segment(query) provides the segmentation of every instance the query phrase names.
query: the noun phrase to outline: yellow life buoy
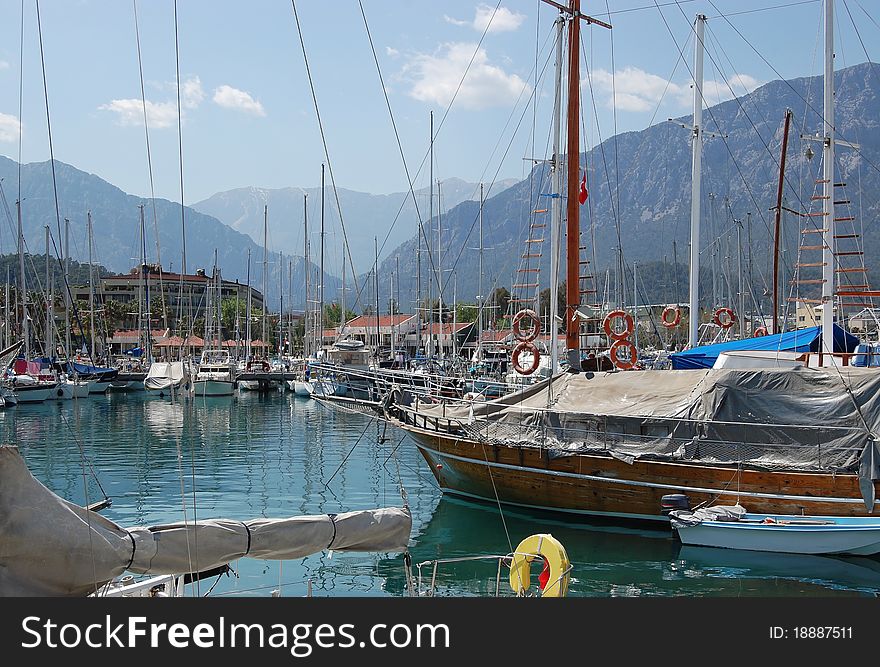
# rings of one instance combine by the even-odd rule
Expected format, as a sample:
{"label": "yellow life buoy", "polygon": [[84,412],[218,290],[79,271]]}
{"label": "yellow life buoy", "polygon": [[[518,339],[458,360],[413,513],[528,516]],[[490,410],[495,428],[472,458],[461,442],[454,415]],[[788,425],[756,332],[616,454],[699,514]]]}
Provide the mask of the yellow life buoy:
{"label": "yellow life buoy", "polygon": [[530,576],[530,567],[532,560],[543,559],[549,569],[548,576],[541,592],[540,597],[564,597],[567,593],[571,567],[566,551],[560,542],[550,534],[536,534],[526,538],[519,543],[513,555],[509,580],[511,587],[518,596],[524,595],[529,589],[531,585]]}

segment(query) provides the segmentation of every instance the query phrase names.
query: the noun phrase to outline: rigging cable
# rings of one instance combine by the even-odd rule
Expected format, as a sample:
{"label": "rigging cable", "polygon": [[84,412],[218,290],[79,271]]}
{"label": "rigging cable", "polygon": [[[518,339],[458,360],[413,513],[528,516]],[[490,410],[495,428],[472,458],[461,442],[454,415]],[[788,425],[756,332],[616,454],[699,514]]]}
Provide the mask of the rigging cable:
{"label": "rigging cable", "polygon": [[144,124],[151,197],[151,207],[153,215],[154,232],[156,244],[157,262],[160,270],[158,279],[162,312],[163,325],[166,330],[168,327],[165,300],[165,293],[162,282],[162,277],[160,245],[155,193],[149,134],[145,91],[138,23],[137,0],[132,0],[133,6],[140,84],[142,96],[142,104],[144,119]]}

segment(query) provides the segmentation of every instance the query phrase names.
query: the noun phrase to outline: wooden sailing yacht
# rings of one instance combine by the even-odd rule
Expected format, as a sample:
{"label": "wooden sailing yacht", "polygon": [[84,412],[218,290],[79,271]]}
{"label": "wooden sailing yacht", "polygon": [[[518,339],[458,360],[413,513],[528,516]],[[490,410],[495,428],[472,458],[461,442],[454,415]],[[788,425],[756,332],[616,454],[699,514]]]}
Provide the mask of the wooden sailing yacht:
{"label": "wooden sailing yacht", "polygon": [[[876,481],[880,476],[880,407],[874,398],[880,388],[880,373],[833,364],[827,351],[825,367],[796,371],[776,369],[731,369],[637,372],[582,372],[579,324],[578,124],[579,22],[602,24],[581,14],[579,0],[564,5],[549,2],[560,10],[559,23],[568,23],[568,135],[566,333],[569,369],[518,394],[494,401],[464,406],[420,404],[418,397],[392,396],[385,411],[391,422],[409,432],[444,492],[471,498],[575,514],[668,521],[668,511],[736,499],[757,513],[856,516],[872,513],[876,506]],[[833,24],[832,0],[826,0],[825,138],[826,186],[833,185]],[[823,288],[831,304],[834,274],[832,197],[825,197],[826,272],[831,278]],[[831,307],[823,316],[824,344],[831,347]],[[695,31],[701,30],[703,17],[697,17]],[[702,129],[695,127],[696,142]]]}

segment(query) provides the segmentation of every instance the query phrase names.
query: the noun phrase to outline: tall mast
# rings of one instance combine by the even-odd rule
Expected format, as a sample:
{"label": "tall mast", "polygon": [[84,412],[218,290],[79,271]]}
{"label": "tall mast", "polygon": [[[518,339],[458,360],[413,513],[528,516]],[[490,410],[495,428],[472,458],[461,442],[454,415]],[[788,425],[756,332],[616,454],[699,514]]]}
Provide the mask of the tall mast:
{"label": "tall mast", "polygon": [[701,186],[702,126],[702,98],[705,15],[697,15],[695,22],[695,47],[693,121],[692,138],[692,197],[690,235],[689,300],[689,347],[696,347],[698,343],[699,309],[699,271]]}
{"label": "tall mast", "polygon": [[283,252],[279,250],[279,287],[280,301],[278,325],[278,351],[279,359],[283,354],[283,312],[284,308],[283,295]]}
{"label": "tall mast", "polygon": [[21,305],[22,321],[21,330],[24,341],[25,353],[25,359],[30,359],[30,341],[29,320],[27,312],[27,291],[24,256],[24,244],[21,213],[21,204],[19,199],[16,202],[17,215],[18,237],[19,270],[20,274],[18,289],[19,295],[19,300]]}
{"label": "tall mast", "polygon": [[433,276],[431,270],[433,263],[431,257],[430,237],[431,223],[433,219],[433,142],[434,138],[433,125],[433,111],[431,111],[429,130],[430,134],[429,153],[429,200],[428,233],[426,236],[426,249],[429,260],[428,269],[428,337],[426,355],[430,357],[434,356],[433,333],[433,323],[434,319],[433,312]]}
{"label": "tall mast", "polygon": [[246,315],[245,335],[246,337],[246,359],[250,360],[252,352],[251,309],[252,303],[252,289],[250,284],[251,252],[250,248],[248,248],[247,255],[247,292]]}
{"label": "tall mast", "polygon": [[69,219],[65,217],[64,244],[64,290],[65,312],[65,356],[69,359],[71,352],[70,320],[69,316],[72,303],[70,296],[69,283],[69,260],[70,256],[69,249]]}
{"label": "tall mast", "polygon": [[[565,20],[561,12],[556,22],[557,32],[556,57],[556,78],[553,123],[553,156],[551,164],[551,208],[551,248],[550,269],[551,281],[550,285],[549,328],[551,340],[551,376],[557,372],[559,362],[557,317],[559,294],[559,267],[561,235],[561,208],[560,199],[562,188],[562,163],[560,151],[562,100],[563,36]],[[482,308],[480,314],[480,346],[482,339]],[[481,263],[482,261],[482,235],[481,237]]]}
{"label": "tall mast", "polygon": [[374,276],[375,294],[376,306],[376,343],[375,356],[378,368],[378,361],[381,335],[380,328],[380,315],[379,292],[378,267],[378,244],[377,237],[374,237],[374,249],[375,253]]}
{"label": "tall mast", "polygon": [[833,42],[833,0],[826,0],[824,19],[825,55],[824,79],[823,126],[823,226],[822,287],[822,352],[834,352],[833,340],[835,275],[834,200],[834,171],[835,149],[834,127]]}
{"label": "tall mast", "polygon": [[316,332],[321,337],[317,340],[323,341],[323,321],[324,299],[324,262],[325,216],[325,166],[322,162],[321,169],[321,213],[320,252],[320,267],[319,308],[316,323]]}
{"label": "tall mast", "polygon": [[569,42],[568,46],[569,64],[567,128],[567,158],[568,162],[567,189],[566,304],[567,344],[569,367],[573,370],[579,371],[581,367],[580,361],[579,320],[575,315],[580,302],[580,281],[579,246],[580,240],[578,187],[579,189],[579,110],[580,106],[579,95],[580,82],[579,67],[580,39],[580,0],[571,0],[570,9],[572,16],[569,22]]}
{"label": "tall mast", "polygon": [[268,342],[269,338],[267,334],[266,323],[266,314],[268,298],[267,290],[268,288],[268,252],[267,241],[268,219],[268,207],[264,204],[264,250],[263,273],[263,300],[264,298],[262,321],[262,339],[264,354],[268,357]]}
{"label": "tall mast", "polygon": [[774,241],[772,294],[773,306],[772,329],[773,334],[779,333],[778,275],[779,265],[779,253],[783,191],[788,139],[792,109],[786,109],[784,121],[784,128],[781,152],[779,177],[775,213]]}
{"label": "tall mast", "polygon": [[96,364],[95,347],[95,318],[93,265],[92,248],[93,244],[91,211],[87,211],[87,229],[88,243],[89,265],[89,296],[90,318],[90,324],[91,354],[90,358],[92,365]]}
{"label": "tall mast", "polygon": [[689,348],[697,347],[698,342],[699,310],[699,268],[701,185],[702,129],[702,98],[704,47],[704,34],[706,15],[696,15],[695,32],[694,97],[692,159],[692,196],[690,238],[689,301]]}
{"label": "tall mast", "polygon": [[310,338],[311,334],[310,321],[310,281],[309,248],[307,212],[307,193],[304,193],[303,205],[304,217],[304,265],[305,287],[305,298],[303,340],[304,351],[303,355],[306,359],[310,356],[311,352]]}
{"label": "tall mast", "polygon": [[289,348],[289,352],[292,356],[292,343],[293,339],[292,334],[292,319],[293,311],[292,304],[293,298],[292,285],[292,281],[293,259],[288,259],[288,292],[291,302],[289,306],[289,311],[287,323],[287,339]]}
{"label": "tall mast", "polygon": [[479,231],[479,249],[478,280],[478,337],[476,351],[476,360],[482,360],[483,317],[483,223],[484,188],[481,182],[480,187]]}
{"label": "tall mast", "polygon": [[146,262],[146,244],[144,210],[144,205],[139,205],[140,231],[141,250],[140,263],[141,285],[139,299],[139,328],[143,337],[141,348],[143,357],[146,361],[150,361],[150,345],[151,341],[149,321],[150,323],[148,280]]}
{"label": "tall mast", "polygon": [[45,231],[46,255],[46,273],[45,304],[46,308],[45,315],[45,321],[46,325],[45,334],[45,346],[44,355],[48,360],[53,358],[52,331],[53,323],[51,301],[52,303],[52,291],[50,265],[50,228],[47,224]]}
{"label": "tall mast", "polygon": [[4,333],[4,348],[8,348],[10,344],[10,268],[7,264],[7,271],[5,291],[5,298],[4,302],[5,310]]}
{"label": "tall mast", "polygon": [[346,312],[346,304],[345,300],[346,286],[346,271],[345,252],[343,252],[342,273],[342,291],[341,296],[340,337],[344,336],[347,317]]}
{"label": "tall mast", "polygon": [[443,316],[443,282],[442,259],[441,224],[441,184],[438,178],[437,185],[437,207],[438,212],[437,219],[437,265],[438,287],[438,325],[440,333],[438,335],[439,355],[443,356],[442,332]]}

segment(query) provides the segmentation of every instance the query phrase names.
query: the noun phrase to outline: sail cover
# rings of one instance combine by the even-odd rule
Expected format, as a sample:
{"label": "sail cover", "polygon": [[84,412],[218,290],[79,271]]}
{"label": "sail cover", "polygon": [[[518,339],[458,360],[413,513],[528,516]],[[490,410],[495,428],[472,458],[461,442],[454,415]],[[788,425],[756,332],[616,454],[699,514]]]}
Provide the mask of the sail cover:
{"label": "sail cover", "polygon": [[[819,351],[821,344],[821,327],[816,326],[778,334],[748,338],[697,347],[670,355],[673,369],[680,370],[712,368],[719,355],[724,352],[741,351],[792,352],[802,353]],[[853,352],[860,340],[834,324],[834,352]]]}
{"label": "sail cover", "polygon": [[153,362],[150,367],[148,374],[144,382],[146,388],[150,390],[160,390],[178,386],[181,384],[185,376],[183,362]]}
{"label": "sail cover", "polygon": [[407,547],[411,530],[411,516],[407,508],[383,508],[342,513],[244,521],[220,519],[125,529],[96,513],[58,497],[32,476],[16,447],[4,446],[0,448],[0,596],[87,596],[125,571],[147,574],[179,574],[209,570],[242,557],[276,560],[299,558],[327,549],[339,551],[400,552]]}

